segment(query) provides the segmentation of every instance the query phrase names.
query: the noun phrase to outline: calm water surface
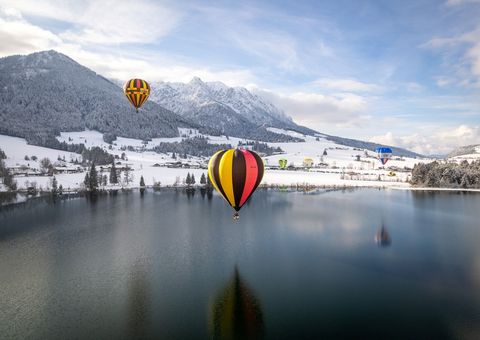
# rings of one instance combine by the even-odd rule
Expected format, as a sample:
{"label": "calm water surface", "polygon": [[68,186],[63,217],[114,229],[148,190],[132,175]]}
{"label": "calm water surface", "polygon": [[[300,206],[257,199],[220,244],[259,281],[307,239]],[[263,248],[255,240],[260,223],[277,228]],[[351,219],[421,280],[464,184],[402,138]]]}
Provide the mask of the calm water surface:
{"label": "calm water surface", "polygon": [[[50,203],[38,200],[0,209],[0,338],[63,339],[71,338],[90,339],[157,338],[165,339],[228,338],[236,337],[278,339],[310,338],[461,339],[480,339],[480,195],[472,193],[433,193],[387,190],[362,189],[351,191],[321,191],[309,194],[258,190],[250,204],[243,208],[239,222],[232,222],[232,211],[219,196],[203,196],[198,192],[192,197],[175,191],[147,192],[142,199],[137,192],[100,197],[94,201],[81,198]],[[380,247],[373,239],[383,224],[392,240],[390,246]]]}

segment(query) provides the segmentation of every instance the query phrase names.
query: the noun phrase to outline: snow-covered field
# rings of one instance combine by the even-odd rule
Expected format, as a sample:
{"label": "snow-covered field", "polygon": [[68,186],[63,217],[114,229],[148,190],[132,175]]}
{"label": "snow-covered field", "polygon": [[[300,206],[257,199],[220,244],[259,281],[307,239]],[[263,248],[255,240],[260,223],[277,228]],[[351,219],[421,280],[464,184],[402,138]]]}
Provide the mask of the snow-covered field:
{"label": "snow-covered field", "polygon": [[[333,186],[342,186],[409,187],[408,180],[410,172],[396,172],[396,176],[388,177],[389,171],[382,168],[374,152],[339,145],[325,139],[321,134],[317,137],[301,135],[295,132],[271,129],[273,131],[292,135],[305,139],[305,142],[295,143],[268,143],[274,147],[280,147],[285,153],[264,157],[266,169],[262,183],[270,185],[290,185],[301,184]],[[80,132],[63,132],[57,140],[75,144],[83,143],[88,147],[99,146],[111,154],[120,156],[125,153],[126,160],[121,164],[128,164],[133,170],[133,181],[127,187],[138,187],[142,175],[147,185],[152,185],[156,182],[161,182],[161,185],[173,185],[177,180],[181,183],[188,173],[193,173],[198,184],[202,173],[206,175],[207,169],[177,168],[167,168],[166,164],[181,160],[193,167],[205,166],[209,159],[190,156],[186,159],[172,159],[171,154],[161,154],[150,151],[144,151],[143,146],[147,149],[152,148],[162,142],[170,142],[181,141],[183,137],[169,138],[156,138],[143,145],[141,140],[119,137],[111,145],[103,141],[102,133],[95,131],[84,131]],[[45,156],[58,165],[73,166],[73,160],[82,158],[78,154],[36,146],[28,145],[24,139],[0,135],[0,147],[7,155],[6,164],[10,167],[19,167],[25,165],[33,169],[39,169],[39,161]],[[66,189],[76,189],[82,186],[85,172],[69,174],[55,174],[57,181]],[[19,188],[24,188],[33,182],[44,189],[48,189],[51,184],[52,177],[44,176],[15,176]],[[324,163],[324,167],[316,167],[306,170],[276,170],[280,158],[285,158],[290,166],[301,167],[305,158],[311,158],[314,164]],[[412,168],[418,161],[427,162],[432,160],[393,157],[386,165],[401,168],[407,167]],[[209,142],[215,144],[226,143],[236,147],[244,139],[222,136],[208,136]],[[180,131],[180,135],[196,135],[199,131],[187,129]],[[125,150],[128,146],[133,147],[134,151]],[[31,156],[36,156],[38,160],[32,161]],[[65,158],[65,163],[56,160]],[[31,160],[24,160],[27,155]],[[322,155],[326,149],[327,155]]]}

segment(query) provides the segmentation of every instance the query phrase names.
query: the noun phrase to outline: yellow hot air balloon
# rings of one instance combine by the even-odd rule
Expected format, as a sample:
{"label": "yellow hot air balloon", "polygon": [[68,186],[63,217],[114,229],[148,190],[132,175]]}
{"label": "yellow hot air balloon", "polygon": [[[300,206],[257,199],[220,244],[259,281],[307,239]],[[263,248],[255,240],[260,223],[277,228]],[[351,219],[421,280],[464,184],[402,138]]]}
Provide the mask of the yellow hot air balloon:
{"label": "yellow hot air balloon", "polygon": [[125,83],[124,88],[124,93],[130,102],[136,109],[137,113],[140,107],[145,103],[149,96],[150,92],[150,87],[148,83],[144,80],[140,79],[130,79]]}
{"label": "yellow hot air balloon", "polygon": [[241,208],[248,200],[260,183],[264,173],[264,165],[262,159],[253,151],[241,149],[230,149],[219,151],[212,156],[208,165],[208,173],[210,180],[215,188],[235,210],[234,221],[239,218],[238,212]]}

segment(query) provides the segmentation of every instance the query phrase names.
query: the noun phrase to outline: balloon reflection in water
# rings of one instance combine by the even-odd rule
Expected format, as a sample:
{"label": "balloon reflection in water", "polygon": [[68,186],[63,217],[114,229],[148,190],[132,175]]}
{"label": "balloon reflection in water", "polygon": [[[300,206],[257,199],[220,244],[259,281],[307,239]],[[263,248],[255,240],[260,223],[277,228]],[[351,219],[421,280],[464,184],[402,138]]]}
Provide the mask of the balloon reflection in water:
{"label": "balloon reflection in water", "polygon": [[378,230],[375,236],[375,241],[379,246],[386,247],[390,245],[391,245],[391,238],[388,232],[383,224],[382,224],[381,228]]}
{"label": "balloon reflection in water", "polygon": [[237,268],[235,267],[234,276],[223,290],[218,294],[210,308],[209,322],[213,339],[258,339],[263,337],[264,322],[263,321],[263,315],[259,301],[255,296],[252,291],[244,282],[241,277]]}

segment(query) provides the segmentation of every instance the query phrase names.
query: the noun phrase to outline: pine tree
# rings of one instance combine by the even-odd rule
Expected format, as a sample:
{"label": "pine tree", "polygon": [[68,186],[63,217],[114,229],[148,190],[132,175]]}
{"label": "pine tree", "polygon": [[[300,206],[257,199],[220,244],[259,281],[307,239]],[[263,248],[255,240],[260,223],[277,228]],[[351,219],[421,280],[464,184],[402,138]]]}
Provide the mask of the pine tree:
{"label": "pine tree", "polygon": [[98,187],[98,182],[97,171],[95,167],[95,163],[93,161],[91,166],[89,176],[90,178],[90,185],[89,187],[90,191],[96,191]]}
{"label": "pine tree", "polygon": [[[52,165],[50,159],[49,159],[45,157],[40,162],[40,167],[42,171],[42,172],[47,173],[49,169]],[[33,160],[33,157],[32,158]]]}
{"label": "pine tree", "polygon": [[52,180],[52,184],[51,182],[52,187],[51,191],[52,195],[57,195],[58,191],[58,183],[55,176],[54,178],[53,176]]}
{"label": "pine tree", "polygon": [[195,185],[196,181],[193,172],[191,176],[191,182],[190,180],[191,185]]}
{"label": "pine tree", "polygon": [[205,185],[206,183],[206,177],[204,173],[202,173],[200,180],[200,184]]}
{"label": "pine tree", "polygon": [[145,191],[145,182],[143,176],[143,174],[140,179],[140,192],[142,196],[143,196],[143,195]]}
{"label": "pine tree", "polygon": [[189,185],[190,187],[191,182],[191,178],[190,173],[187,173],[186,181],[185,181],[188,187]]}
{"label": "pine tree", "polygon": [[470,182],[467,174],[464,174],[462,177],[460,185],[463,188],[469,188],[470,186]]}
{"label": "pine tree", "polygon": [[174,151],[172,154],[172,159],[176,159],[176,155]]}
{"label": "pine tree", "polygon": [[0,177],[3,177],[3,184],[11,191],[15,191],[17,188],[17,184],[14,178],[9,169],[7,169],[5,164],[3,160],[1,158],[0,160]]}
{"label": "pine tree", "polygon": [[213,188],[213,185],[210,179],[210,176],[208,176],[207,179],[207,183],[206,187],[209,189]]}
{"label": "pine tree", "polygon": [[118,183],[117,172],[115,165],[115,162],[112,162],[112,166],[110,172],[110,176],[109,178],[110,184],[116,184]]}
{"label": "pine tree", "polygon": [[88,172],[87,172],[84,179],[84,184],[86,189],[89,190],[91,185],[90,181],[90,177]]}
{"label": "pine tree", "polygon": [[55,170],[52,164],[50,164],[48,168],[47,174],[49,175],[47,176],[53,176],[53,175],[55,171]]}
{"label": "pine tree", "polygon": [[124,181],[128,187],[129,183],[133,181],[133,176],[130,170],[131,170],[128,166],[125,168],[124,177]]}

